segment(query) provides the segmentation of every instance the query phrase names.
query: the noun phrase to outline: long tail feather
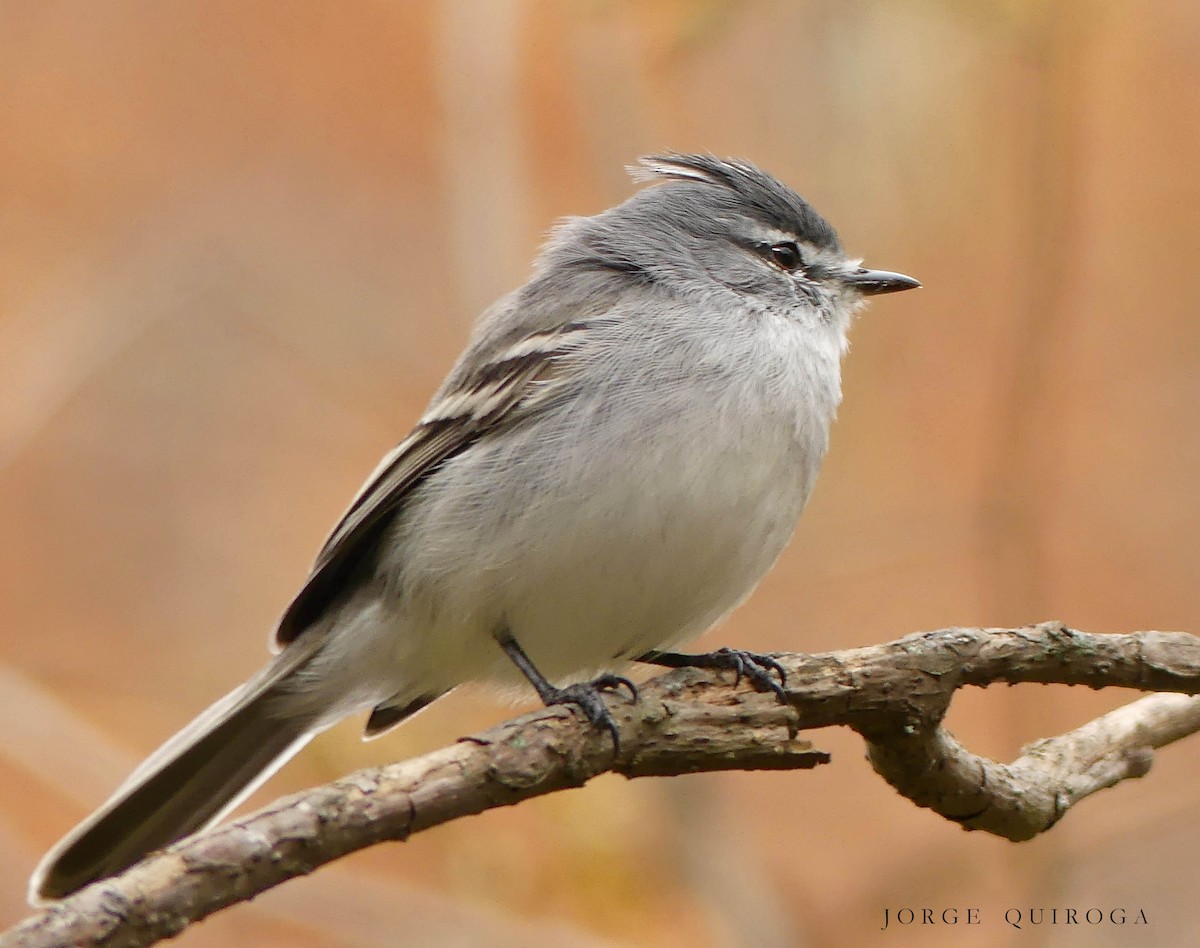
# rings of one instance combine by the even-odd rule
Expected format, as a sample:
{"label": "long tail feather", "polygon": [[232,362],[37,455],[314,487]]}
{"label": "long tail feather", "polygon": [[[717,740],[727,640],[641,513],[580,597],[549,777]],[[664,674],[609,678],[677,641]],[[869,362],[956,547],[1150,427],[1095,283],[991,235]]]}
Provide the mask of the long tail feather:
{"label": "long tail feather", "polygon": [[73,830],[44,857],[31,879],[30,898],[35,904],[65,896],[91,882],[118,873],[150,853],[212,823],[235,806],[302,747],[324,724],[315,717],[281,717],[278,698],[286,691],[287,680],[307,656],[283,654],[261,674],[213,705],[151,756],[100,809]]}

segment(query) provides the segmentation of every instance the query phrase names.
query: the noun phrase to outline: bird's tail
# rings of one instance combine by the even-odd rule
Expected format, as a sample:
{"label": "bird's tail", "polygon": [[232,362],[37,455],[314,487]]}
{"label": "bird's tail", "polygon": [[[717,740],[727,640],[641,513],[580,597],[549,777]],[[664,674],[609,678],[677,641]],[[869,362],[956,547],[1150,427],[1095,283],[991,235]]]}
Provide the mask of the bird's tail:
{"label": "bird's tail", "polygon": [[91,882],[118,873],[150,853],[212,823],[246,797],[315,735],[327,722],[315,714],[282,714],[278,698],[287,693],[292,676],[306,663],[312,651],[295,644],[252,680],[218,701],[148,758],[103,806],[61,840],[40,862],[30,882],[30,900],[35,904],[65,896]]}

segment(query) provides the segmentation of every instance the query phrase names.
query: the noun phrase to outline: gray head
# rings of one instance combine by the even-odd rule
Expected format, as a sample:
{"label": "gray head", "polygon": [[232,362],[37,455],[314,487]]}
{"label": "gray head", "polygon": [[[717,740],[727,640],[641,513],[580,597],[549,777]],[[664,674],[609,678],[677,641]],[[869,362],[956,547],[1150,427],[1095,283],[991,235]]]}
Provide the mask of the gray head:
{"label": "gray head", "polygon": [[746,161],[671,153],[643,158],[630,171],[636,180],[653,182],[620,205],[595,217],[570,219],[556,231],[539,268],[544,275],[548,269],[618,273],[639,281],[663,283],[678,292],[739,294],[742,303],[758,308],[793,309],[801,305],[829,319],[836,313],[850,314],[865,296],[918,287],[917,281],[897,273],[864,269],[845,255],[834,228],[793,190]]}

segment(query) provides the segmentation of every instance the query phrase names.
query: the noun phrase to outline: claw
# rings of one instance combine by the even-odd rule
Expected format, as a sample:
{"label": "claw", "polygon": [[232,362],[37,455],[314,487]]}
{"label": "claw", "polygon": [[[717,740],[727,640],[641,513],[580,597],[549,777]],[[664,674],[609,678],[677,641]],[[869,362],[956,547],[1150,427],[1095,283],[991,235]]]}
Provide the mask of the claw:
{"label": "claw", "polygon": [[729,669],[735,672],[735,686],[741,683],[743,676],[751,681],[758,690],[773,692],[781,702],[787,702],[786,688],[787,673],[782,664],[770,655],[726,647],[713,652],[694,655],[669,652],[653,652],[643,656],[640,660],[675,668],[690,667]]}
{"label": "claw", "polygon": [[610,673],[604,673],[589,683],[600,690],[613,691],[623,687],[628,690],[631,702],[636,702],[640,696],[637,686],[628,678]]}
{"label": "claw", "polygon": [[[712,664],[718,667],[728,667],[735,671],[735,686],[739,684],[744,676],[752,682],[758,690],[770,690],[782,701],[786,701],[786,692],[783,686],[786,684],[786,669],[770,655],[725,647],[711,654]],[[779,681],[773,679],[772,674],[778,675]]]}
{"label": "claw", "polygon": [[[769,655],[757,653],[746,653],[744,657],[748,659],[749,665],[748,676],[758,684],[776,692],[782,700],[785,696],[784,686],[787,682],[787,673],[785,668],[775,659]],[[771,677],[772,673],[778,676],[778,683]]]}
{"label": "claw", "polygon": [[612,715],[602,697],[602,692],[613,691],[623,687],[629,691],[632,702],[637,702],[639,695],[636,685],[627,678],[606,672],[589,682],[576,684],[555,690],[543,698],[547,705],[573,705],[579,708],[593,727],[607,730],[611,736],[615,755],[620,753],[621,744],[619,731]]}

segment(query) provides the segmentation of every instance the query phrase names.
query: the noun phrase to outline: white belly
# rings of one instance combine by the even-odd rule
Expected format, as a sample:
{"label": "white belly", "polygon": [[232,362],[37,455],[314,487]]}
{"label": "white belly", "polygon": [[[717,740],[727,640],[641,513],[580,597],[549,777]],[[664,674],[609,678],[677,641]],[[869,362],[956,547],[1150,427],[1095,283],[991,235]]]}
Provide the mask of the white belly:
{"label": "white belly", "polygon": [[[458,537],[456,541],[432,545],[398,565],[408,621],[421,644],[401,657],[404,664],[422,668],[422,679],[443,675],[465,679],[519,680],[519,675],[493,641],[498,630],[508,630],[547,678],[577,677],[659,647],[672,646],[697,637],[736,606],[770,568],[790,538],[810,490],[815,468],[793,438],[750,439],[734,436],[715,443],[711,435],[674,424],[668,432],[642,433],[634,450],[593,451],[587,464],[568,456],[553,478],[526,469],[501,446],[492,452],[479,452],[446,470],[447,479],[421,499],[427,502],[419,528],[423,536]],[[466,485],[479,482],[483,471],[507,470],[508,477],[491,479],[491,490],[471,492]]]}
{"label": "white belly", "polygon": [[[359,703],[441,692],[467,680],[521,681],[520,675],[496,643],[497,633],[509,632],[550,680],[577,678],[658,647],[671,647],[700,635],[746,597],[774,562],[792,534],[820,466],[837,397],[837,357],[832,355],[832,377],[817,379],[825,405],[804,389],[814,381],[781,365],[772,373],[724,373],[707,393],[701,412],[696,410],[694,386],[667,387],[633,413],[624,392],[610,390],[560,407],[452,458],[414,493],[383,546],[376,579],[335,622],[327,651],[328,689],[350,688]],[[779,362],[779,348],[768,339],[761,349]]]}

